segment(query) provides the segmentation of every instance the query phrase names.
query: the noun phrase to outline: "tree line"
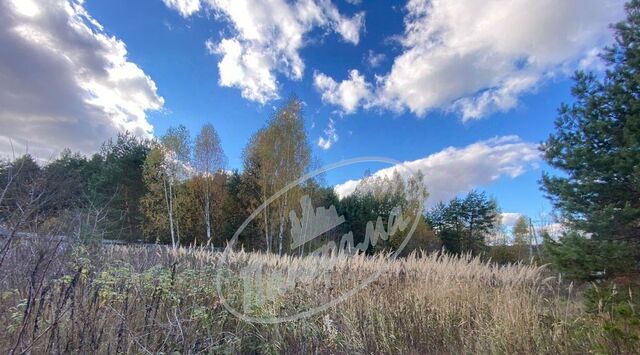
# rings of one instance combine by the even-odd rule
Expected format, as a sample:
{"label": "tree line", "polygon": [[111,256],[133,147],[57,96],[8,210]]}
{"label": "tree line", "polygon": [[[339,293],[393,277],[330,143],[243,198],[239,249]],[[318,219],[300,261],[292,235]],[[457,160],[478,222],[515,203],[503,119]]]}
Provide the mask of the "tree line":
{"label": "tree line", "polygon": [[[267,199],[318,165],[311,155],[310,143],[304,128],[301,102],[293,97],[276,111],[263,127],[252,136],[244,149],[242,170],[228,170],[222,143],[213,125],[205,123],[193,139],[187,128],[182,125],[170,128],[158,139],[150,140],[123,133],[105,143],[91,157],[65,150],[55,159],[40,165],[28,154],[1,163],[0,172],[2,195],[0,199],[0,227],[10,231],[50,233],[54,225],[57,233],[89,240],[102,238],[134,242],[224,247],[245,220]],[[369,174],[362,179],[353,193],[341,199],[319,176],[289,190],[267,207],[238,236],[239,245],[248,250],[259,250],[276,253],[303,253],[329,240],[338,241],[342,235],[352,232],[354,245],[364,241],[368,221],[376,222],[380,216],[384,229],[396,206],[413,209],[419,215],[416,230],[404,250],[404,254],[416,249],[431,250],[445,249],[455,253],[482,253],[487,238],[499,223],[497,203],[483,193],[472,191],[464,198],[457,198],[424,214],[422,208],[427,192],[421,176],[405,177],[396,172],[392,176],[382,177]],[[291,244],[289,212],[300,207],[300,198],[308,195],[313,206],[335,207],[338,214],[345,217],[345,223],[295,251],[287,250]],[[400,247],[408,230],[366,248],[371,253]]]}

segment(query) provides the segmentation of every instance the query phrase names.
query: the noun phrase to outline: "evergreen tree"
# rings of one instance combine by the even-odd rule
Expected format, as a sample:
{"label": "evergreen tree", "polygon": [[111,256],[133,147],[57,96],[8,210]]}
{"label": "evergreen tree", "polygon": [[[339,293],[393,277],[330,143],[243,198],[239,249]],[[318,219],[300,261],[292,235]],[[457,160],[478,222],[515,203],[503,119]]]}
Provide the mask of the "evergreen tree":
{"label": "evergreen tree", "polygon": [[636,243],[640,241],[640,39],[640,1],[632,0],[626,6],[627,20],[614,26],[616,43],[604,51],[602,58],[608,68],[602,79],[592,73],[577,72],[572,93],[575,98],[574,104],[562,104],[555,124],[557,129],[542,146],[546,161],[552,166],[565,172],[560,176],[543,175],[542,184],[554,205],[575,230],[588,233],[596,240],[623,240]]}
{"label": "evergreen tree", "polygon": [[485,248],[485,238],[492,233],[496,227],[498,210],[495,200],[488,198],[484,192],[474,191],[469,192],[465,198],[456,197],[447,204],[441,202],[425,215],[427,222],[440,238],[446,250],[452,253],[465,253],[470,252],[476,254]]}
{"label": "evergreen tree", "polygon": [[143,181],[143,166],[149,151],[149,143],[129,133],[122,133],[114,140],[107,141],[101,148],[101,162],[99,170],[93,177],[89,184],[95,198],[95,205],[109,205],[108,221],[111,226],[111,231],[107,237],[117,239],[134,240],[141,239],[143,218],[140,208],[140,200],[147,190]]}
{"label": "evergreen tree", "polygon": [[549,262],[553,265],[555,269],[563,274],[565,278],[580,280],[592,280],[600,276],[607,276],[613,273],[629,271],[632,260],[632,256],[629,249],[625,245],[619,241],[601,240],[589,239],[575,232],[570,232],[560,237],[557,242],[547,235],[544,236],[544,254]]}
{"label": "evergreen tree", "polygon": [[145,218],[144,231],[145,240],[149,242],[157,242],[168,243],[172,242],[169,219],[167,218],[169,209],[168,190],[168,186],[167,179],[164,167],[164,155],[163,150],[160,145],[155,145],[150,151],[143,165],[143,179],[147,192],[141,199],[142,212]]}

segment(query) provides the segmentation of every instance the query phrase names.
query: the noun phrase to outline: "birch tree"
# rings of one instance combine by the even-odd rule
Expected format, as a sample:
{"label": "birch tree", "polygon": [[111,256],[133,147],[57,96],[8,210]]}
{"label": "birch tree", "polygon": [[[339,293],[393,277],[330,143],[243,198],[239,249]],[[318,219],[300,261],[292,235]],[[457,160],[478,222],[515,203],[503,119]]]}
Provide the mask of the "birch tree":
{"label": "birch tree", "polygon": [[190,168],[188,164],[190,160],[191,145],[189,132],[184,125],[180,125],[176,128],[172,127],[161,137],[161,148],[164,154],[162,167],[164,188],[172,242],[172,246],[175,247],[180,243],[180,235],[179,226],[176,221],[175,214],[175,208],[176,186],[180,180],[184,180],[188,176]]}
{"label": "birch tree", "polygon": [[203,126],[195,141],[194,152],[194,164],[199,174],[203,179],[202,193],[204,196],[204,212],[206,229],[207,245],[210,245],[212,240],[211,229],[211,222],[212,218],[211,207],[211,185],[214,174],[221,172],[226,164],[226,157],[220,143],[220,139],[213,125],[209,123]]}
{"label": "birch tree", "polygon": [[[283,107],[279,109],[269,123],[265,131],[260,151],[264,162],[262,166],[265,171],[264,178],[269,191],[269,197],[282,189],[289,183],[300,177],[308,168],[310,164],[310,149],[302,117],[302,103],[296,98],[291,98]],[[278,247],[278,254],[282,255],[285,242],[285,233],[287,222],[288,211],[299,198],[301,193],[300,187],[294,187],[285,193],[271,205],[273,220],[272,226],[278,229],[273,231],[273,235],[277,234]]]}
{"label": "birch tree", "polygon": [[[254,135],[245,151],[245,168],[250,167],[255,170],[262,200],[264,201],[298,178],[308,170],[311,160],[310,148],[302,117],[302,102],[296,98],[292,98],[283,106],[277,110],[266,126]],[[275,249],[273,237],[277,235],[277,252],[282,255],[285,242],[285,233],[287,222],[288,210],[293,207],[293,201],[297,201],[301,192],[300,187],[293,187],[262,211],[262,225],[268,253]]]}

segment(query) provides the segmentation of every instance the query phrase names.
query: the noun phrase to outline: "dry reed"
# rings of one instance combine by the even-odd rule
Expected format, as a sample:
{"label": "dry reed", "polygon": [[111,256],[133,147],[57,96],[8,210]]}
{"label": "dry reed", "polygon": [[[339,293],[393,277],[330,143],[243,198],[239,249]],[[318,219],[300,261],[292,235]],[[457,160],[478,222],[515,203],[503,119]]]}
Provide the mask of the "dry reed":
{"label": "dry reed", "polygon": [[[198,249],[154,247],[92,247],[41,242],[37,244],[18,244],[9,249],[0,268],[0,328],[0,351],[12,354],[53,352],[60,353],[156,353],[160,352],[203,353],[318,353],[582,353],[591,352],[609,339],[595,317],[583,311],[571,293],[542,267],[527,265],[497,266],[469,256],[457,257],[438,254],[425,255],[415,254],[395,261],[384,257],[292,257],[236,252],[223,259],[220,254]],[[295,284],[270,301],[250,309],[254,316],[269,317],[294,314],[326,303],[360,284],[372,274],[381,273],[372,282],[347,300],[317,314],[299,320],[277,324],[248,323],[229,313],[217,293],[215,281],[220,271],[236,280],[240,270],[248,265],[258,265],[267,275],[277,270],[291,273],[326,268],[330,278]],[[241,300],[239,281],[227,284],[225,297],[232,303]]]}

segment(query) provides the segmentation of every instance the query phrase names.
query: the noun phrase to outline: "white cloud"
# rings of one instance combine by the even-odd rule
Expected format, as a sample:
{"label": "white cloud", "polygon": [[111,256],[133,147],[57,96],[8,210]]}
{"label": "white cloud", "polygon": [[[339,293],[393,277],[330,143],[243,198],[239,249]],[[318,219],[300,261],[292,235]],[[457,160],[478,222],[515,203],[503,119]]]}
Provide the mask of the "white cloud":
{"label": "white cloud", "polygon": [[320,148],[324,150],[328,150],[332,145],[338,141],[339,137],[337,133],[333,119],[329,119],[328,127],[323,131],[326,137],[319,137],[317,144]]}
{"label": "white cloud", "polygon": [[280,73],[293,80],[301,80],[305,67],[299,52],[305,45],[305,35],[317,27],[336,32],[348,43],[359,44],[360,32],[364,23],[364,12],[358,13],[351,17],[343,16],[329,0],[301,0],[291,3],[284,0],[261,1],[257,0],[193,0],[187,1],[165,0],[166,5],[175,9],[186,17],[196,12],[196,8],[208,8],[215,14],[215,19],[223,19],[231,25],[234,34],[218,41],[208,40],[207,45],[209,52],[221,56],[218,65],[220,78],[219,86],[239,88],[243,97],[263,104],[279,96],[277,74]]}
{"label": "white cloud", "polygon": [[536,86],[540,78],[535,75],[527,74],[513,76],[505,80],[500,87],[487,90],[477,95],[470,97],[465,97],[453,103],[452,108],[460,112],[464,121],[471,119],[481,118],[487,114],[497,110],[504,112],[517,106],[518,102],[518,98],[522,93],[533,90]]}
{"label": "white cloud", "polygon": [[[569,227],[555,216],[543,212],[536,218],[530,220],[527,216],[527,222],[531,221],[538,243],[543,243],[542,235],[547,232],[552,238],[557,238],[569,230]],[[512,212],[501,213],[501,222],[504,227],[503,232],[511,234],[514,227],[518,220],[524,214]]]}
{"label": "white cloud", "polygon": [[200,0],[163,0],[163,1],[167,7],[172,8],[178,11],[183,17],[187,17],[197,12],[201,9],[201,4]]}
{"label": "white cloud", "polygon": [[244,47],[237,39],[223,39],[217,46],[208,40],[207,45],[211,53],[221,54],[222,58],[218,64],[219,74],[219,85],[227,87],[237,87],[241,89],[242,96],[247,99],[263,103],[273,99],[277,98],[277,86],[275,76],[270,69],[273,65],[271,57],[263,52],[251,47]]}
{"label": "white cloud", "polygon": [[588,70],[605,71],[605,64],[600,56],[601,56],[602,52],[602,48],[592,48],[587,54],[579,63],[579,70]]}
{"label": "white cloud", "polygon": [[405,30],[399,39],[404,51],[394,59],[390,73],[376,77],[376,86],[372,100],[361,103],[366,107],[381,107],[396,111],[408,110],[421,117],[432,109],[457,110],[465,120],[479,118],[496,111],[504,111],[517,107],[521,95],[532,91],[557,74],[565,75],[574,69],[588,64],[594,56],[593,50],[611,41],[612,35],[608,25],[623,18],[623,0],[541,0],[532,2],[527,0],[410,0],[406,7]]}
{"label": "white cloud", "polygon": [[[539,244],[543,243],[543,234],[548,233],[552,238],[556,239],[568,230],[566,226],[559,222],[552,222],[543,216],[543,220],[537,219],[533,219],[531,220],[525,216],[528,224],[530,221],[534,230],[531,241],[534,244],[538,243]],[[512,212],[505,212],[500,214],[502,228],[498,229],[497,233],[490,236],[488,240],[490,242],[500,244],[505,241],[512,245],[514,241],[513,230],[520,217],[524,214]]]}
{"label": "white cloud", "polygon": [[146,117],[146,111],[161,109],[165,101],[157,93],[156,83],[137,65],[129,61],[125,44],[115,37],[106,34],[102,26],[86,12],[82,1],[48,0],[36,1],[26,0],[13,0],[0,2],[0,132],[0,153],[6,155],[11,151],[10,142],[21,154],[28,145],[29,152],[41,158],[47,158],[67,147],[86,153],[95,151],[103,141],[121,131],[127,130],[139,136],[150,137],[153,129]]}
{"label": "white cloud", "polygon": [[367,54],[366,59],[367,62],[371,68],[375,68],[379,66],[380,64],[386,60],[386,55],[383,53],[377,53],[371,50],[369,50]]}
{"label": "white cloud", "polygon": [[[569,232],[570,229],[565,225],[561,223],[557,222],[556,222],[537,228],[536,232],[540,235],[541,235],[546,232],[547,233],[553,238],[556,239],[563,235],[565,233]],[[542,242],[541,237],[539,241],[540,243]]]}
{"label": "white cloud", "polygon": [[502,225],[507,226],[505,227],[511,228],[515,225],[518,220],[522,215],[523,214],[510,212],[504,212],[506,213],[501,213],[501,221]]}
{"label": "white cloud", "polygon": [[342,18],[341,16],[335,8],[331,8],[334,13],[330,18],[335,18],[335,22],[336,30],[346,41],[358,45],[360,36],[360,31],[364,24],[364,12],[358,13],[351,18]]}
{"label": "white cloud", "polygon": [[[516,136],[504,136],[478,142],[462,148],[450,147],[421,159],[402,163],[402,167],[393,166],[374,172],[375,176],[390,176],[396,169],[402,176],[414,172],[421,171],[425,176],[424,181],[430,194],[426,206],[431,207],[441,201],[446,201],[460,194],[482,186],[486,186],[503,178],[516,178],[529,169],[537,168],[540,157],[537,145],[525,142]],[[343,197],[352,193],[357,186],[358,180],[350,180],[344,183],[336,185],[334,189],[339,196]]]}
{"label": "white cloud", "polygon": [[314,85],[321,94],[322,100],[329,103],[340,106],[346,113],[353,113],[358,107],[360,103],[369,100],[371,95],[371,85],[366,82],[364,76],[360,74],[356,69],[350,72],[349,78],[338,83],[333,79],[321,73],[314,73]]}

